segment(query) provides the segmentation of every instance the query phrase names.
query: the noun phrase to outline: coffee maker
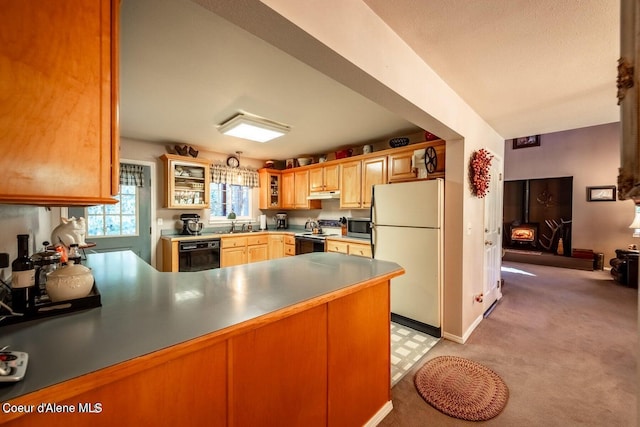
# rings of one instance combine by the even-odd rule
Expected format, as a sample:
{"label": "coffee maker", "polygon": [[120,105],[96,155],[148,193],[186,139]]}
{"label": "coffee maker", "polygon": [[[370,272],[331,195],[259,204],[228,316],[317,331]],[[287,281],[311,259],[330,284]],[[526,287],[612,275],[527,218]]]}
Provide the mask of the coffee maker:
{"label": "coffee maker", "polygon": [[276,229],[286,229],[288,228],[288,224],[287,213],[281,213],[283,212],[275,214]]}
{"label": "coffee maker", "polygon": [[184,235],[200,235],[203,227],[203,223],[199,222],[200,216],[194,213],[188,214],[181,214],[180,219],[183,223],[183,228],[181,234]]}

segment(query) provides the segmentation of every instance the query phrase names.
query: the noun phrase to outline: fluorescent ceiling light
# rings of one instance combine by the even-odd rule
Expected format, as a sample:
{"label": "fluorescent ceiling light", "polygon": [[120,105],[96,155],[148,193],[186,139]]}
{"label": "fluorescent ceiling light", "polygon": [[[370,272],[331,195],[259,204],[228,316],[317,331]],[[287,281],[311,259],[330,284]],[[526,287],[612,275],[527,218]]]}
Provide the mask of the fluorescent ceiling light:
{"label": "fluorescent ceiling light", "polygon": [[248,115],[240,113],[229,120],[220,125],[218,129],[222,134],[251,140],[259,142],[266,142],[281,136],[289,132],[290,127],[285,125],[262,118]]}

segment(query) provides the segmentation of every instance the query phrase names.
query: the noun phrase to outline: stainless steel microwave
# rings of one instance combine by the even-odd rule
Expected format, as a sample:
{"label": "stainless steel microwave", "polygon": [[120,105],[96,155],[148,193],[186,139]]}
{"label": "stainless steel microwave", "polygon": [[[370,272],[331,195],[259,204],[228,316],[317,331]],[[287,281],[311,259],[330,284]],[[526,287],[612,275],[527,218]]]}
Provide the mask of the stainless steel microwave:
{"label": "stainless steel microwave", "polygon": [[347,236],[352,237],[366,238],[370,238],[371,234],[371,218],[347,218]]}

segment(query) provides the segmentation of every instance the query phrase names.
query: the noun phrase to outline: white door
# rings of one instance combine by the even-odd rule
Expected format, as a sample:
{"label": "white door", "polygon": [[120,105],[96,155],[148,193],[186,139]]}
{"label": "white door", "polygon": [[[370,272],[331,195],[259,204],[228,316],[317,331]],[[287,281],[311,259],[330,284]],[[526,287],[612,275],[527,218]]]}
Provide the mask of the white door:
{"label": "white door", "polygon": [[485,213],[484,214],[484,237],[485,247],[484,256],[485,270],[483,307],[484,311],[488,310],[494,302],[502,297],[500,286],[501,274],[502,252],[502,225],[503,211],[502,207],[503,191],[502,166],[502,159],[494,155],[490,170],[491,178],[489,186],[489,191],[484,200]]}

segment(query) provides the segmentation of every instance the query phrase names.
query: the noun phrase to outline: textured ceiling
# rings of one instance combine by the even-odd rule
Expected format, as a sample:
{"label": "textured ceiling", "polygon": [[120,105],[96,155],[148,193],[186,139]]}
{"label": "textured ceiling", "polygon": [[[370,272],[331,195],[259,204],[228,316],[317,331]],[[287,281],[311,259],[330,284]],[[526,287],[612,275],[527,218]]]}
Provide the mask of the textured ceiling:
{"label": "textured ceiling", "polygon": [[[341,146],[362,144],[414,132],[420,129],[407,120],[380,106],[217,15],[187,0],[127,0],[122,3],[121,44],[121,134],[126,137],[161,143],[187,143],[213,151],[227,153],[242,151],[245,156],[259,159],[280,158],[331,151]],[[363,0],[473,108],[505,138],[557,131],[617,121],[615,78],[619,24],[617,1],[571,0],[557,1],[493,0],[403,1]],[[263,144],[222,136],[215,127],[238,111],[244,111],[291,125],[293,130],[285,137]]]}
{"label": "textured ceiling", "polygon": [[449,0],[445,1],[413,0],[394,1],[380,0],[364,0],[405,42],[505,139],[619,121],[616,93],[617,59],[619,55],[619,2],[615,0]]}

